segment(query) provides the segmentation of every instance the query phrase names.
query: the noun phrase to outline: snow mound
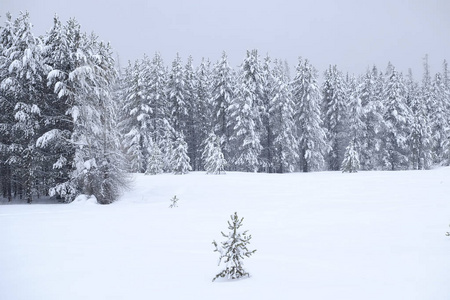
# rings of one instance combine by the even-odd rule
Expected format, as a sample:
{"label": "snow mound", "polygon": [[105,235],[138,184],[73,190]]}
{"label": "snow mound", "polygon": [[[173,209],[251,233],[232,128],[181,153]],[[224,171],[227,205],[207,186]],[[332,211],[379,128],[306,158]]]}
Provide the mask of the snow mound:
{"label": "snow mound", "polygon": [[98,204],[96,197],[93,195],[88,195],[82,194],[78,196],[77,196],[71,204],[84,205],[94,205]]}

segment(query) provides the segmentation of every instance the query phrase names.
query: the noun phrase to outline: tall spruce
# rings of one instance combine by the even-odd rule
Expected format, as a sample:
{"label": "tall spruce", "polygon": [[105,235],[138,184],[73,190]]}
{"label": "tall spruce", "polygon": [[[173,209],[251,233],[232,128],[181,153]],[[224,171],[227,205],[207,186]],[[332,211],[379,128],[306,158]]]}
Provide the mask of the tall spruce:
{"label": "tall spruce", "polygon": [[366,74],[362,78],[357,88],[357,96],[361,101],[362,114],[361,119],[364,125],[359,142],[360,152],[360,167],[364,170],[372,170],[378,168],[379,164],[379,154],[381,150],[381,135],[384,121],[383,120],[383,105],[380,93],[382,85],[380,81],[381,78],[375,66],[371,70],[367,70]]}
{"label": "tall spruce", "polygon": [[212,88],[211,92],[212,126],[215,133],[221,140],[221,147],[225,157],[229,162],[231,154],[230,141],[232,127],[230,113],[230,107],[234,101],[235,93],[235,77],[233,69],[229,66],[227,55],[224,51],[220,60],[214,65],[212,73],[213,73],[211,86]]}
{"label": "tall spruce", "polygon": [[304,172],[308,172],[322,169],[325,163],[324,156],[330,149],[326,139],[326,134],[322,127],[320,107],[320,91],[317,82],[317,75],[315,70],[307,60],[303,61],[300,58],[296,71],[296,75],[292,82],[292,89],[293,99],[295,106],[295,117],[299,146],[300,160],[300,170]]}
{"label": "tall spruce", "polygon": [[294,119],[294,103],[292,99],[292,95],[290,90],[288,77],[284,69],[284,64],[280,61],[275,61],[274,67],[271,73],[270,79],[272,82],[271,96],[268,109],[269,123],[273,137],[273,171],[279,173],[294,172],[299,156],[298,153],[298,143]]}
{"label": "tall spruce", "polygon": [[348,142],[347,131],[347,109],[348,98],[346,86],[342,73],[338,70],[336,65],[330,67],[325,73],[325,81],[323,85],[322,116],[325,130],[326,128],[327,138],[331,146],[331,150],[327,155],[328,168],[331,170],[339,170],[343,159],[345,148]]}
{"label": "tall spruce", "polygon": [[235,151],[233,163],[238,170],[253,172],[259,171],[260,163],[260,156],[262,148],[260,138],[261,121],[260,112],[260,102],[259,95],[261,84],[260,72],[257,51],[247,51],[247,56],[240,68],[238,83],[237,94],[230,108],[232,121],[234,125],[233,129],[232,140]]}
{"label": "tall spruce", "polygon": [[387,78],[384,94],[384,106],[385,110],[384,115],[384,125],[382,154],[383,164],[386,169],[392,170],[407,169],[409,162],[408,158],[409,156],[408,137],[410,133],[411,115],[411,111],[406,102],[406,93],[402,75],[396,71],[395,67],[389,64],[390,73],[386,74]]}

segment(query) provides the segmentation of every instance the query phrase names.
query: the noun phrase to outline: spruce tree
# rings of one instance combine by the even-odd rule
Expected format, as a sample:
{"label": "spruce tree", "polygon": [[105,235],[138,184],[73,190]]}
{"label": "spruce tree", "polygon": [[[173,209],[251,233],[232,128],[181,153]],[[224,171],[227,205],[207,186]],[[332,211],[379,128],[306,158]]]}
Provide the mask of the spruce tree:
{"label": "spruce tree", "polygon": [[355,146],[352,140],[348,146],[347,146],[344,157],[341,167],[342,172],[355,173],[359,170],[360,164],[358,152],[355,150]]}
{"label": "spruce tree", "polygon": [[190,163],[190,160],[187,154],[188,152],[188,146],[184,139],[184,136],[181,132],[177,137],[173,145],[172,168],[173,173],[177,175],[186,174],[192,170]]}
{"label": "spruce tree", "polygon": [[225,173],[225,167],[227,163],[222,152],[220,139],[212,132],[211,132],[208,138],[205,142],[205,147],[202,155],[205,162],[205,166],[204,167],[208,175],[209,174],[218,174]]}
{"label": "spruce tree", "polygon": [[163,173],[164,169],[164,162],[163,155],[157,143],[153,141],[150,141],[149,150],[148,149],[149,154],[148,158],[147,167],[145,174],[147,175],[151,174],[152,175]]}
{"label": "spruce tree", "polygon": [[217,278],[238,279],[245,276],[250,276],[250,274],[244,270],[242,261],[245,257],[249,257],[254,254],[257,250],[248,250],[247,245],[250,243],[251,235],[247,235],[247,231],[240,232],[238,228],[242,227],[244,218],[239,219],[239,218],[236,212],[231,217],[231,222],[228,220],[228,229],[231,231],[227,234],[222,233],[223,237],[226,238],[226,242],[222,242],[220,246],[214,240],[213,243],[215,250],[213,251],[220,253],[219,264],[223,261],[226,268],[216,275],[213,279],[214,282]]}
{"label": "spruce tree", "polygon": [[297,129],[297,133],[299,145],[300,161],[300,170],[304,172],[308,172],[322,169],[324,165],[324,156],[330,149],[326,139],[325,132],[322,127],[322,121],[320,115],[320,108],[319,104],[320,98],[320,92],[316,79],[317,77],[316,72],[307,60],[303,62],[300,58],[297,68],[296,75],[292,83],[292,92],[295,105],[295,118]]}
{"label": "spruce tree", "polygon": [[262,148],[260,138],[261,119],[260,117],[259,94],[261,82],[258,64],[258,56],[256,51],[247,51],[247,56],[241,66],[240,71],[238,89],[237,95],[233,103],[230,108],[231,116],[234,124],[232,138],[235,149],[235,153],[233,162],[237,169],[243,171],[254,172],[258,171],[260,164],[260,156]]}
{"label": "spruce tree", "polygon": [[194,121],[194,125],[196,128],[198,145],[197,146],[196,163],[198,171],[203,168],[205,164],[202,144],[207,138],[213,127],[213,119],[211,101],[212,90],[211,83],[211,73],[209,60],[202,59],[200,66],[196,69],[196,77],[197,77],[195,89],[196,94],[195,115],[197,116]]}
{"label": "spruce tree", "polygon": [[289,81],[284,69],[284,64],[280,61],[276,61],[271,75],[272,85],[272,92],[268,112],[271,130],[273,133],[273,161],[274,171],[279,173],[292,172],[295,170],[295,166],[298,159],[298,143],[296,133],[294,118],[294,105],[289,87]]}
{"label": "spruce tree", "polygon": [[180,132],[186,135],[188,129],[187,124],[189,116],[188,113],[189,112],[185,89],[185,80],[184,69],[182,65],[181,58],[178,53],[174,61],[173,60],[171,71],[167,83],[167,94],[172,126],[176,132]]}
{"label": "spruce tree", "polygon": [[327,134],[327,139],[331,146],[331,150],[327,155],[328,166],[330,170],[339,170],[343,157],[345,145],[348,143],[347,130],[347,109],[348,98],[347,91],[342,73],[338,70],[336,65],[329,68],[325,73],[325,80],[323,88],[322,113],[322,118]]}
{"label": "spruce tree", "polygon": [[393,70],[387,75],[388,77],[384,93],[384,105],[385,109],[384,118],[384,135],[382,151],[382,157],[385,168],[392,170],[405,169],[408,167],[408,162],[409,148],[407,143],[410,129],[411,119],[411,112],[406,102],[405,88],[401,74],[396,71],[394,67],[390,64],[389,70]]}
{"label": "spruce tree", "polygon": [[227,56],[225,52],[223,52],[221,59],[214,65],[212,73],[211,92],[211,110],[212,108],[211,125],[215,134],[219,137],[222,143],[221,147],[225,157],[230,162],[231,151],[230,144],[230,138],[233,126],[231,122],[230,111],[230,107],[234,101],[235,95],[235,77],[233,69],[229,65]]}
{"label": "spruce tree", "polygon": [[432,162],[432,141],[430,121],[430,116],[428,115],[428,111],[426,103],[421,96],[418,84],[413,79],[411,70],[410,69],[406,83],[407,97],[407,102],[412,114],[409,141],[411,151],[411,167],[416,170],[427,169],[429,168]]}

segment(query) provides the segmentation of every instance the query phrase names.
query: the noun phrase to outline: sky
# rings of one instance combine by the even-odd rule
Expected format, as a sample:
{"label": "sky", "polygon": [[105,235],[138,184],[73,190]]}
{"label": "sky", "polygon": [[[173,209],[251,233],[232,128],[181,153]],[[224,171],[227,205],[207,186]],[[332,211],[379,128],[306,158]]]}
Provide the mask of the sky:
{"label": "sky", "polygon": [[52,25],[55,13],[65,22],[72,17],[76,18],[86,32],[95,32],[102,40],[111,42],[122,66],[126,65],[127,61],[142,58],[145,53],[150,56],[159,51],[168,66],[178,52],[184,60],[191,54],[197,66],[204,56],[214,62],[220,58],[223,51],[227,52],[231,66],[237,67],[245,57],[247,50],[258,49],[260,55],[287,60],[293,74],[299,56],[306,58],[322,73],[330,65],[336,64],[344,73],[360,75],[373,65],[384,71],[389,61],[403,73],[411,67],[417,80],[422,77],[423,57],[427,54],[432,73],[441,71],[443,59],[450,60],[450,0],[382,0],[374,1],[344,0],[340,1],[328,0],[305,1],[285,0],[270,1],[264,0],[229,0],[225,1],[203,0],[163,0],[159,1],[145,0],[116,1],[112,0],[0,0],[0,23],[4,22],[6,11],[17,17],[20,11],[29,11],[36,35],[44,34]]}

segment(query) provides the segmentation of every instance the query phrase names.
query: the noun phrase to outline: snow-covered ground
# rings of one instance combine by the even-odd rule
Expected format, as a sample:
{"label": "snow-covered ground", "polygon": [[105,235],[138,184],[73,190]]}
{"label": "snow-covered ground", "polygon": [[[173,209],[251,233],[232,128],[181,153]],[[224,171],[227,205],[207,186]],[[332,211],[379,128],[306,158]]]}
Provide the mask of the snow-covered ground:
{"label": "snow-covered ground", "polygon": [[[225,175],[209,175],[199,172],[176,176],[167,174],[154,176],[135,175],[134,187],[124,195],[120,201],[108,206],[97,205],[88,200],[70,204],[0,205],[0,300],[61,299],[228,299],[384,299],[421,299],[450,300],[450,237],[445,236],[450,220],[450,168],[440,168],[429,171],[379,172],[362,172],[355,174],[332,172],[281,174],[229,173]],[[222,241],[220,231],[227,231],[227,222],[234,211],[244,218],[244,227],[253,237],[249,249],[257,249],[257,253],[243,262],[251,278],[234,281],[218,280],[213,283],[212,279],[222,268],[217,266],[218,254],[213,252],[212,240]],[[168,208],[174,194],[180,199],[177,208]]]}

